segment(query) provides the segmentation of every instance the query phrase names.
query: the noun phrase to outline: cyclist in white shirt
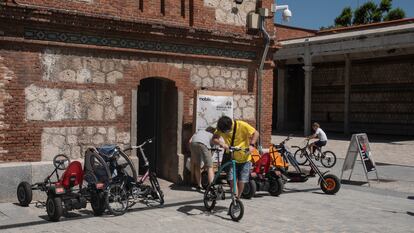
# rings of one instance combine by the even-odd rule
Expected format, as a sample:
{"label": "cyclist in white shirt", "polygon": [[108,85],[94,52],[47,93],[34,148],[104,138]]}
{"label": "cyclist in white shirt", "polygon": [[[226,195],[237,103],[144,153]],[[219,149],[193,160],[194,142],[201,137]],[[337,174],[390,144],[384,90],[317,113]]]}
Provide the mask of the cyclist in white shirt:
{"label": "cyclist in white shirt", "polygon": [[313,154],[315,147],[322,147],[326,145],[328,140],[325,132],[321,129],[319,124],[316,122],[314,123],[313,123],[312,127],[315,132],[315,133],[307,138],[311,139],[318,138],[319,140],[314,142],[309,145],[309,149],[311,153],[312,154]]}

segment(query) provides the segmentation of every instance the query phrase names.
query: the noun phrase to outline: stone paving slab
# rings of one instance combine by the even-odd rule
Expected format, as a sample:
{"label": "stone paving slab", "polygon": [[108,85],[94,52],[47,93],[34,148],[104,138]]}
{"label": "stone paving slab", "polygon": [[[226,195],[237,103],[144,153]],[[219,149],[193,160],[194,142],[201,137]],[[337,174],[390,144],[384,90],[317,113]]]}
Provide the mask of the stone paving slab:
{"label": "stone paving slab", "polygon": [[117,217],[106,215],[99,217],[93,217],[89,211],[76,211],[69,217],[57,223],[45,221],[46,215],[45,210],[32,206],[25,208],[6,203],[0,204],[0,211],[10,217],[5,220],[0,218],[0,231],[9,233],[16,232],[117,232],[212,232],[333,232],[411,232],[414,227],[413,217],[414,207],[414,201],[412,196],[380,194],[372,193],[371,188],[361,187],[357,190],[346,184],[337,194],[332,196],[323,194],[320,190],[315,179],[312,179],[306,183],[289,183],[281,196],[277,197],[270,196],[266,193],[261,193],[251,200],[243,200],[245,207],[245,217],[238,223],[231,221],[226,214],[229,200],[219,201],[215,210],[211,213],[204,210],[202,199],[202,194],[185,187],[173,186],[166,182],[161,182],[166,195],[166,204],[164,208],[150,208],[144,205],[138,205],[132,208],[127,214]]}

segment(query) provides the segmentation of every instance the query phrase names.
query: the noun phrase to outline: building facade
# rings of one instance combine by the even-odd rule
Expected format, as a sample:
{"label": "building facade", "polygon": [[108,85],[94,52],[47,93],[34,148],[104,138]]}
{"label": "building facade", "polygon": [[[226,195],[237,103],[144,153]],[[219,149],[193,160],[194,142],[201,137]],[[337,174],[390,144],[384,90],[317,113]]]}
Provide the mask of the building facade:
{"label": "building facade", "polygon": [[[68,154],[72,159],[80,159],[87,147],[108,143],[115,143],[123,146],[134,145],[149,137],[156,137],[156,145],[148,150],[154,167],[160,176],[174,182],[182,182],[187,143],[192,129],[194,91],[200,89],[233,91],[235,103],[234,116],[255,125],[256,119],[256,72],[261,58],[264,45],[262,36],[259,32],[246,30],[246,15],[260,7],[270,8],[272,1],[245,0],[240,6],[231,0],[138,0],[116,0],[112,1],[94,0],[49,1],[35,0],[1,0],[0,15],[0,162],[24,161],[30,162],[51,160],[58,153]],[[262,110],[262,137],[264,145],[270,143],[272,108],[273,67],[271,57],[266,64],[263,77],[263,105],[268,106]],[[274,35],[272,18],[267,24],[269,33]]]}
{"label": "building facade", "polygon": [[304,134],[310,134],[311,122],[317,121],[328,131],[348,134],[362,132],[374,134],[407,135],[414,136],[414,19],[405,19],[395,21],[315,32],[293,28],[286,28],[281,40],[282,48],[273,55],[277,65],[275,71],[274,122],[274,131],[287,131],[304,130]]}

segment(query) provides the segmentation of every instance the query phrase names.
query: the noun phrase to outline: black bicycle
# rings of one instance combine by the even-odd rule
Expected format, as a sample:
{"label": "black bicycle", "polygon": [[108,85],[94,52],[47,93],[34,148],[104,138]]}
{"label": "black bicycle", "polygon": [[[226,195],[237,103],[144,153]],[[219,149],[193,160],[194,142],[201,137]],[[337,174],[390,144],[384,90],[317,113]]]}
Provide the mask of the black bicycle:
{"label": "black bicycle", "polygon": [[333,167],[336,163],[336,155],[331,151],[322,151],[321,147],[314,146],[316,148],[313,153],[308,152],[308,150],[310,139],[305,139],[305,146],[301,147],[297,146],[292,146],[292,148],[298,148],[296,152],[294,153],[294,157],[299,165],[304,165],[308,162],[308,158],[312,158],[321,163],[324,167],[329,168]]}

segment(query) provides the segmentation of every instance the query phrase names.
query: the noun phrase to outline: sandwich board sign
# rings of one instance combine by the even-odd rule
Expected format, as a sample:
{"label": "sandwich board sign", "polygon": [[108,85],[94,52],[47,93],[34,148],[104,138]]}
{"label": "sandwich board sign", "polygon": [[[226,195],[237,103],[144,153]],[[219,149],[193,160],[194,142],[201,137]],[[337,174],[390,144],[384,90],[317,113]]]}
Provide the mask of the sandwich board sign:
{"label": "sandwich board sign", "polygon": [[[233,92],[216,91],[198,90],[195,93],[193,118],[195,122],[193,122],[193,131],[196,132],[203,130],[210,126],[216,127],[218,119],[222,116],[227,116],[233,119],[233,105],[234,107],[233,98]],[[214,153],[213,161],[217,161],[218,157]],[[223,155],[220,153],[220,157]]]}
{"label": "sandwich board sign", "polygon": [[357,158],[359,156],[364,169],[365,176],[369,185],[368,173],[375,172],[378,182],[379,180],[377,169],[374,161],[372,155],[367,134],[362,133],[360,134],[353,134],[351,139],[345,159],[343,165],[341,175],[341,180],[345,171],[351,170],[348,180],[350,180],[352,175]]}

